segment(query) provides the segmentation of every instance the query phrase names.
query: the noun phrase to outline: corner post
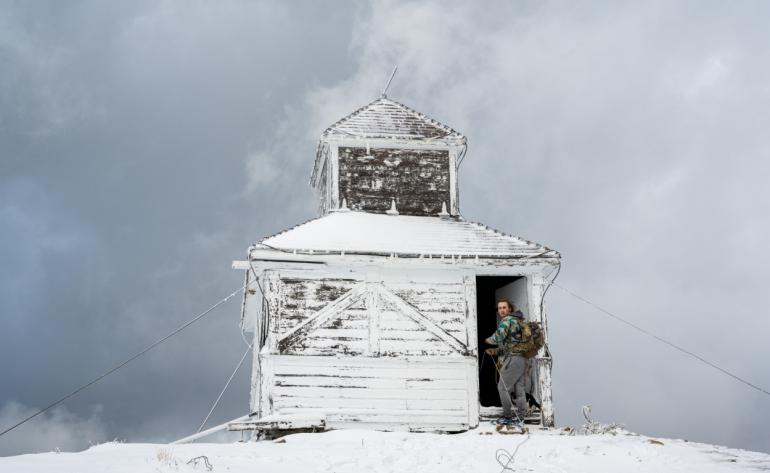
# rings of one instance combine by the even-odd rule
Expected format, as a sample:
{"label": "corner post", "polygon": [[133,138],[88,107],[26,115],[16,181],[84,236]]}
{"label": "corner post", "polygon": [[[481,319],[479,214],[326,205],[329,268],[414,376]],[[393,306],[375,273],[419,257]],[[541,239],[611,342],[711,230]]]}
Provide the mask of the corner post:
{"label": "corner post", "polygon": [[540,323],[543,328],[545,341],[545,345],[540,351],[535,359],[538,372],[538,386],[540,397],[542,424],[545,427],[555,427],[555,422],[552,395],[552,382],[551,378],[552,366],[552,360],[550,352],[548,348],[548,336],[546,315],[541,301],[543,296],[543,292],[545,288],[546,280],[543,273],[535,273],[531,279],[531,298],[532,318]]}
{"label": "corner post", "polygon": [[329,172],[331,180],[329,210],[338,209],[341,201],[340,197],[339,180],[339,143],[334,142],[329,144]]}

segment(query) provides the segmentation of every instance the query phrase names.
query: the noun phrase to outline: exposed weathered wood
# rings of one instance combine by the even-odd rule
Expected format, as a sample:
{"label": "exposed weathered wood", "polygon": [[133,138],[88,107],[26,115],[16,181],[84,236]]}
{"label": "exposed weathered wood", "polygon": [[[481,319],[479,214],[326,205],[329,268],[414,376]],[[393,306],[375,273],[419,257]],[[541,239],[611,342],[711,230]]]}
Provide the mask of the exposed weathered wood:
{"label": "exposed weathered wood", "polygon": [[249,403],[250,413],[259,416],[261,415],[260,408],[261,390],[263,386],[262,383],[262,366],[259,359],[260,351],[256,342],[259,336],[259,331],[256,329],[253,335],[252,365],[252,372],[250,392],[250,399]]}
{"label": "exposed weathered wood", "polygon": [[320,175],[318,188],[319,200],[319,214],[324,215],[330,210],[329,206],[331,199],[331,189],[330,182],[331,184],[330,174],[327,170],[327,166],[324,166]]}
{"label": "exposed weathered wood", "polygon": [[228,430],[233,431],[256,430],[286,430],[307,429],[324,431],[326,426],[325,417],[322,413],[314,413],[305,411],[294,415],[271,415],[258,418],[250,418],[231,422],[228,426]]}
{"label": "exposed weathered wood", "polygon": [[479,393],[479,377],[476,364],[475,363],[466,369],[466,383],[468,416],[470,427],[476,427],[479,422],[479,410],[480,406]]}
{"label": "exposed weathered wood", "polygon": [[449,149],[449,170],[450,192],[449,200],[446,204],[450,215],[459,215],[459,184],[457,178],[457,164],[458,148],[453,147]]}
{"label": "exposed weathered wood", "polygon": [[365,295],[366,287],[363,285],[357,285],[343,296],[338,298],[326,306],[311,317],[300,323],[279,337],[279,345],[282,350],[287,347],[296,339],[319,327],[330,318],[336,315],[342,310],[351,305],[358,302],[359,298]]}
{"label": "exposed weathered wood", "polygon": [[538,380],[541,399],[542,425],[546,427],[555,427],[555,420],[553,406],[551,385],[552,385],[551,377],[552,365],[552,361],[550,357],[537,359],[538,373]]}
{"label": "exposed weathered wood", "polygon": [[357,281],[343,278],[299,278],[287,277],[283,272],[281,277],[284,314],[281,315],[284,323],[281,327],[282,334],[287,332],[300,321],[305,319],[330,302],[335,300],[351,289]]}
{"label": "exposed weathered wood", "polygon": [[266,343],[262,349],[274,354],[278,348],[277,344],[280,331],[281,297],[281,291],[280,276],[277,271],[265,271],[263,278],[264,282],[263,287],[265,294],[267,314],[267,325],[264,330]]}
{"label": "exposed weathered wood", "polygon": [[418,399],[452,399],[465,401],[467,394],[465,389],[424,390],[408,388],[368,388],[346,387],[315,387],[293,386],[274,386],[273,391],[274,396],[317,399],[385,399],[399,399],[403,400]]}
{"label": "exposed weathered wood", "polygon": [[258,412],[259,416],[262,417],[273,414],[273,395],[271,391],[274,385],[274,379],[275,367],[274,369],[275,358],[269,355],[259,355],[259,362],[261,369],[261,375],[259,379],[260,387],[260,393],[259,404],[256,409],[252,406],[252,411]]}
{"label": "exposed weathered wood", "polygon": [[477,337],[477,302],[476,282],[474,276],[465,276],[463,280],[465,300],[464,303],[464,312],[465,318],[464,323],[466,339],[466,344],[469,354],[476,355],[478,342]]}
{"label": "exposed weathered wood", "polygon": [[536,359],[538,388],[540,393],[540,398],[542,421],[542,425],[546,427],[553,427],[555,423],[552,394],[552,382],[551,377],[552,365],[552,361],[550,353],[548,349],[549,336],[547,326],[547,316],[541,304],[543,292],[545,288],[546,281],[543,273],[534,275],[530,278],[531,282],[530,289],[530,298],[534,319],[539,321],[543,327],[546,345],[539,352]]}
{"label": "exposed weathered wood", "polygon": [[[380,353],[380,310],[377,299],[377,295],[370,287],[368,291],[366,300],[368,315],[368,352],[369,356],[378,356]],[[370,285],[373,283],[366,283]]]}
{"label": "exposed weathered wood", "polygon": [[436,216],[441,210],[443,204],[451,201],[449,158],[447,150],[434,150],[371,148],[367,154],[367,148],[355,147],[341,147],[338,152],[339,156],[339,186],[340,198],[346,198],[349,209],[376,212],[385,212],[391,207],[391,203],[394,199],[400,215],[425,215]]}
{"label": "exposed weathered wood", "polygon": [[[422,404],[414,404],[414,406],[424,406],[422,407],[411,407],[407,409],[390,409],[375,407],[349,408],[333,407],[327,407],[323,408],[323,412],[324,416],[347,415],[366,415],[379,414],[391,416],[426,415],[442,415],[453,416],[462,415],[463,410],[444,407],[439,408],[433,405],[430,400],[424,400],[420,401],[407,401],[410,402],[419,402]],[[282,414],[290,415],[300,413],[308,410],[300,408],[283,408]],[[457,401],[435,401],[440,404],[447,403],[454,403]]]}
{"label": "exposed weathered wood", "polygon": [[381,298],[395,305],[401,313],[409,317],[441,340],[446,343],[459,353],[466,353],[466,346],[454,337],[445,331],[431,320],[426,317],[412,306],[408,304],[402,299],[386,289],[382,286],[378,286],[377,290]]}
{"label": "exposed weathered wood", "polygon": [[287,396],[276,396],[275,405],[278,412],[301,412],[308,409],[325,411],[328,408],[356,409],[367,408],[371,408],[376,410],[385,409],[406,409],[406,400],[397,398],[387,399],[351,398],[346,399],[334,398]]}
{"label": "exposed weathered wood", "polygon": [[252,279],[256,276],[247,271],[246,271],[244,275],[244,291],[242,300],[241,305],[241,311],[240,326],[242,330],[247,330],[247,325],[249,323],[248,330],[253,330],[254,317],[248,317],[246,313],[247,309],[247,297],[249,293],[249,286],[253,283]]}
{"label": "exposed weathered wood", "polygon": [[452,433],[465,431],[469,429],[468,422],[456,423],[431,423],[416,421],[403,420],[400,422],[387,423],[379,422],[351,422],[343,420],[327,419],[327,428],[332,429],[338,429],[349,428],[388,431],[428,432],[443,432]]}
{"label": "exposed weathered wood", "polygon": [[395,425],[407,423],[411,426],[415,424],[421,426],[425,424],[442,424],[446,425],[451,423],[460,424],[467,424],[468,419],[464,412],[453,416],[444,414],[440,415],[416,415],[412,413],[408,415],[390,415],[377,413],[370,415],[352,415],[336,414],[327,416],[330,426],[338,422],[348,422],[352,424],[356,424],[369,422]]}
{"label": "exposed weathered wood", "polygon": [[300,378],[292,377],[276,377],[276,386],[330,387],[381,388],[415,389],[428,390],[465,389],[467,381],[458,379],[439,379],[431,378],[417,379],[399,378],[394,380],[393,378],[362,378],[320,377],[304,376]]}
{"label": "exposed weathered wood", "polygon": [[365,378],[361,377],[353,378],[334,376],[275,376],[275,386],[329,387],[383,388],[396,388],[403,389],[410,388],[426,390],[439,389],[465,389],[467,380],[453,379],[443,379],[431,378],[413,379],[401,377],[397,379],[381,377]]}
{"label": "exposed weathered wood", "polygon": [[332,209],[338,209],[341,201],[339,179],[339,173],[338,146],[330,146],[329,168],[330,189],[329,192],[329,203],[327,208]]}
{"label": "exposed weathered wood", "polygon": [[[398,380],[419,379],[465,380],[465,375],[462,366],[458,367],[455,363],[449,363],[440,367],[429,367],[411,362],[403,363],[404,358],[393,359],[389,358],[376,358],[380,360],[393,363],[389,365],[374,365],[358,366],[350,365],[345,361],[351,361],[356,358],[342,357],[318,357],[302,356],[301,358],[328,359],[327,364],[321,365],[282,364],[277,367],[274,375],[277,380],[292,375],[297,377],[316,376],[326,376],[332,381],[337,378],[362,379],[394,379]],[[464,358],[459,358],[458,361],[464,361]]]}

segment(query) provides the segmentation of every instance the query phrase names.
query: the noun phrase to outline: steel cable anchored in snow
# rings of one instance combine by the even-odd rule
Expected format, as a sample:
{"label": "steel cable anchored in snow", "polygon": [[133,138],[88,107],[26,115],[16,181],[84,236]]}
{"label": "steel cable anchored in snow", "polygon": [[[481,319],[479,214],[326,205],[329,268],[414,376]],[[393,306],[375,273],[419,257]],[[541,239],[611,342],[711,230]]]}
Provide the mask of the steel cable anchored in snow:
{"label": "steel cable anchored in snow", "polygon": [[0,436],[2,436],[41,414],[49,410],[94,384],[138,358],[193,324],[233,297],[240,292],[246,289],[252,282],[248,282],[241,287],[237,289],[227,296],[201,313],[197,315],[174,330],[167,335],[154,342],[139,352],[133,355],[124,361],[68,394],[12,426],[0,432]]}
{"label": "steel cable anchored in snow", "polygon": [[690,351],[677,345],[672,342],[660,337],[637,325],[624,319],[617,315],[586,299],[578,295],[554,282],[550,283],[559,288],[568,294],[585,303],[593,307],[603,313],[623,323],[644,334],[681,352],[686,354],[707,365],[746,385],[766,395],[770,396],[770,391],[758,386],[743,378]]}
{"label": "steel cable anchored in snow", "polygon": [[208,413],[202,422],[197,432],[195,433],[200,433],[216,407],[238,371],[252,348],[252,344],[249,344],[246,350],[230,376],[226,382],[220,393],[214,402],[210,409]]}

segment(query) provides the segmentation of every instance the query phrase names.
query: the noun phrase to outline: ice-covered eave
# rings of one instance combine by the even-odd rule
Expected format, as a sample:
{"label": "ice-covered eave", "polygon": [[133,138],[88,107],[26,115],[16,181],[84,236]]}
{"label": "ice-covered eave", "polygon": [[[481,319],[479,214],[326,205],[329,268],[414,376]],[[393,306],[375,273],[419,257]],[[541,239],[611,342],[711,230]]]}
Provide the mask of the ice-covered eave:
{"label": "ice-covered eave", "polygon": [[394,263],[410,265],[447,265],[469,267],[467,268],[497,266],[501,267],[524,266],[554,266],[559,264],[561,256],[556,250],[545,249],[541,252],[532,254],[487,254],[411,253],[366,251],[298,250],[286,250],[273,248],[260,244],[256,244],[249,250],[249,261],[233,261],[233,269],[249,269],[253,263],[298,263],[319,264]]}

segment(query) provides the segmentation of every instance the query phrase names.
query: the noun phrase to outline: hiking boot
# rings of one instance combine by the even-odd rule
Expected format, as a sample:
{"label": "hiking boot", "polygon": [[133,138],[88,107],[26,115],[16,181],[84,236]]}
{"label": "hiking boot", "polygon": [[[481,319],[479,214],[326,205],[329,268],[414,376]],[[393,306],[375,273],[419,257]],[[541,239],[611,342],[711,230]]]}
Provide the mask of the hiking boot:
{"label": "hiking boot", "polygon": [[515,421],[511,417],[503,416],[494,421],[495,425],[506,426],[515,424]]}

